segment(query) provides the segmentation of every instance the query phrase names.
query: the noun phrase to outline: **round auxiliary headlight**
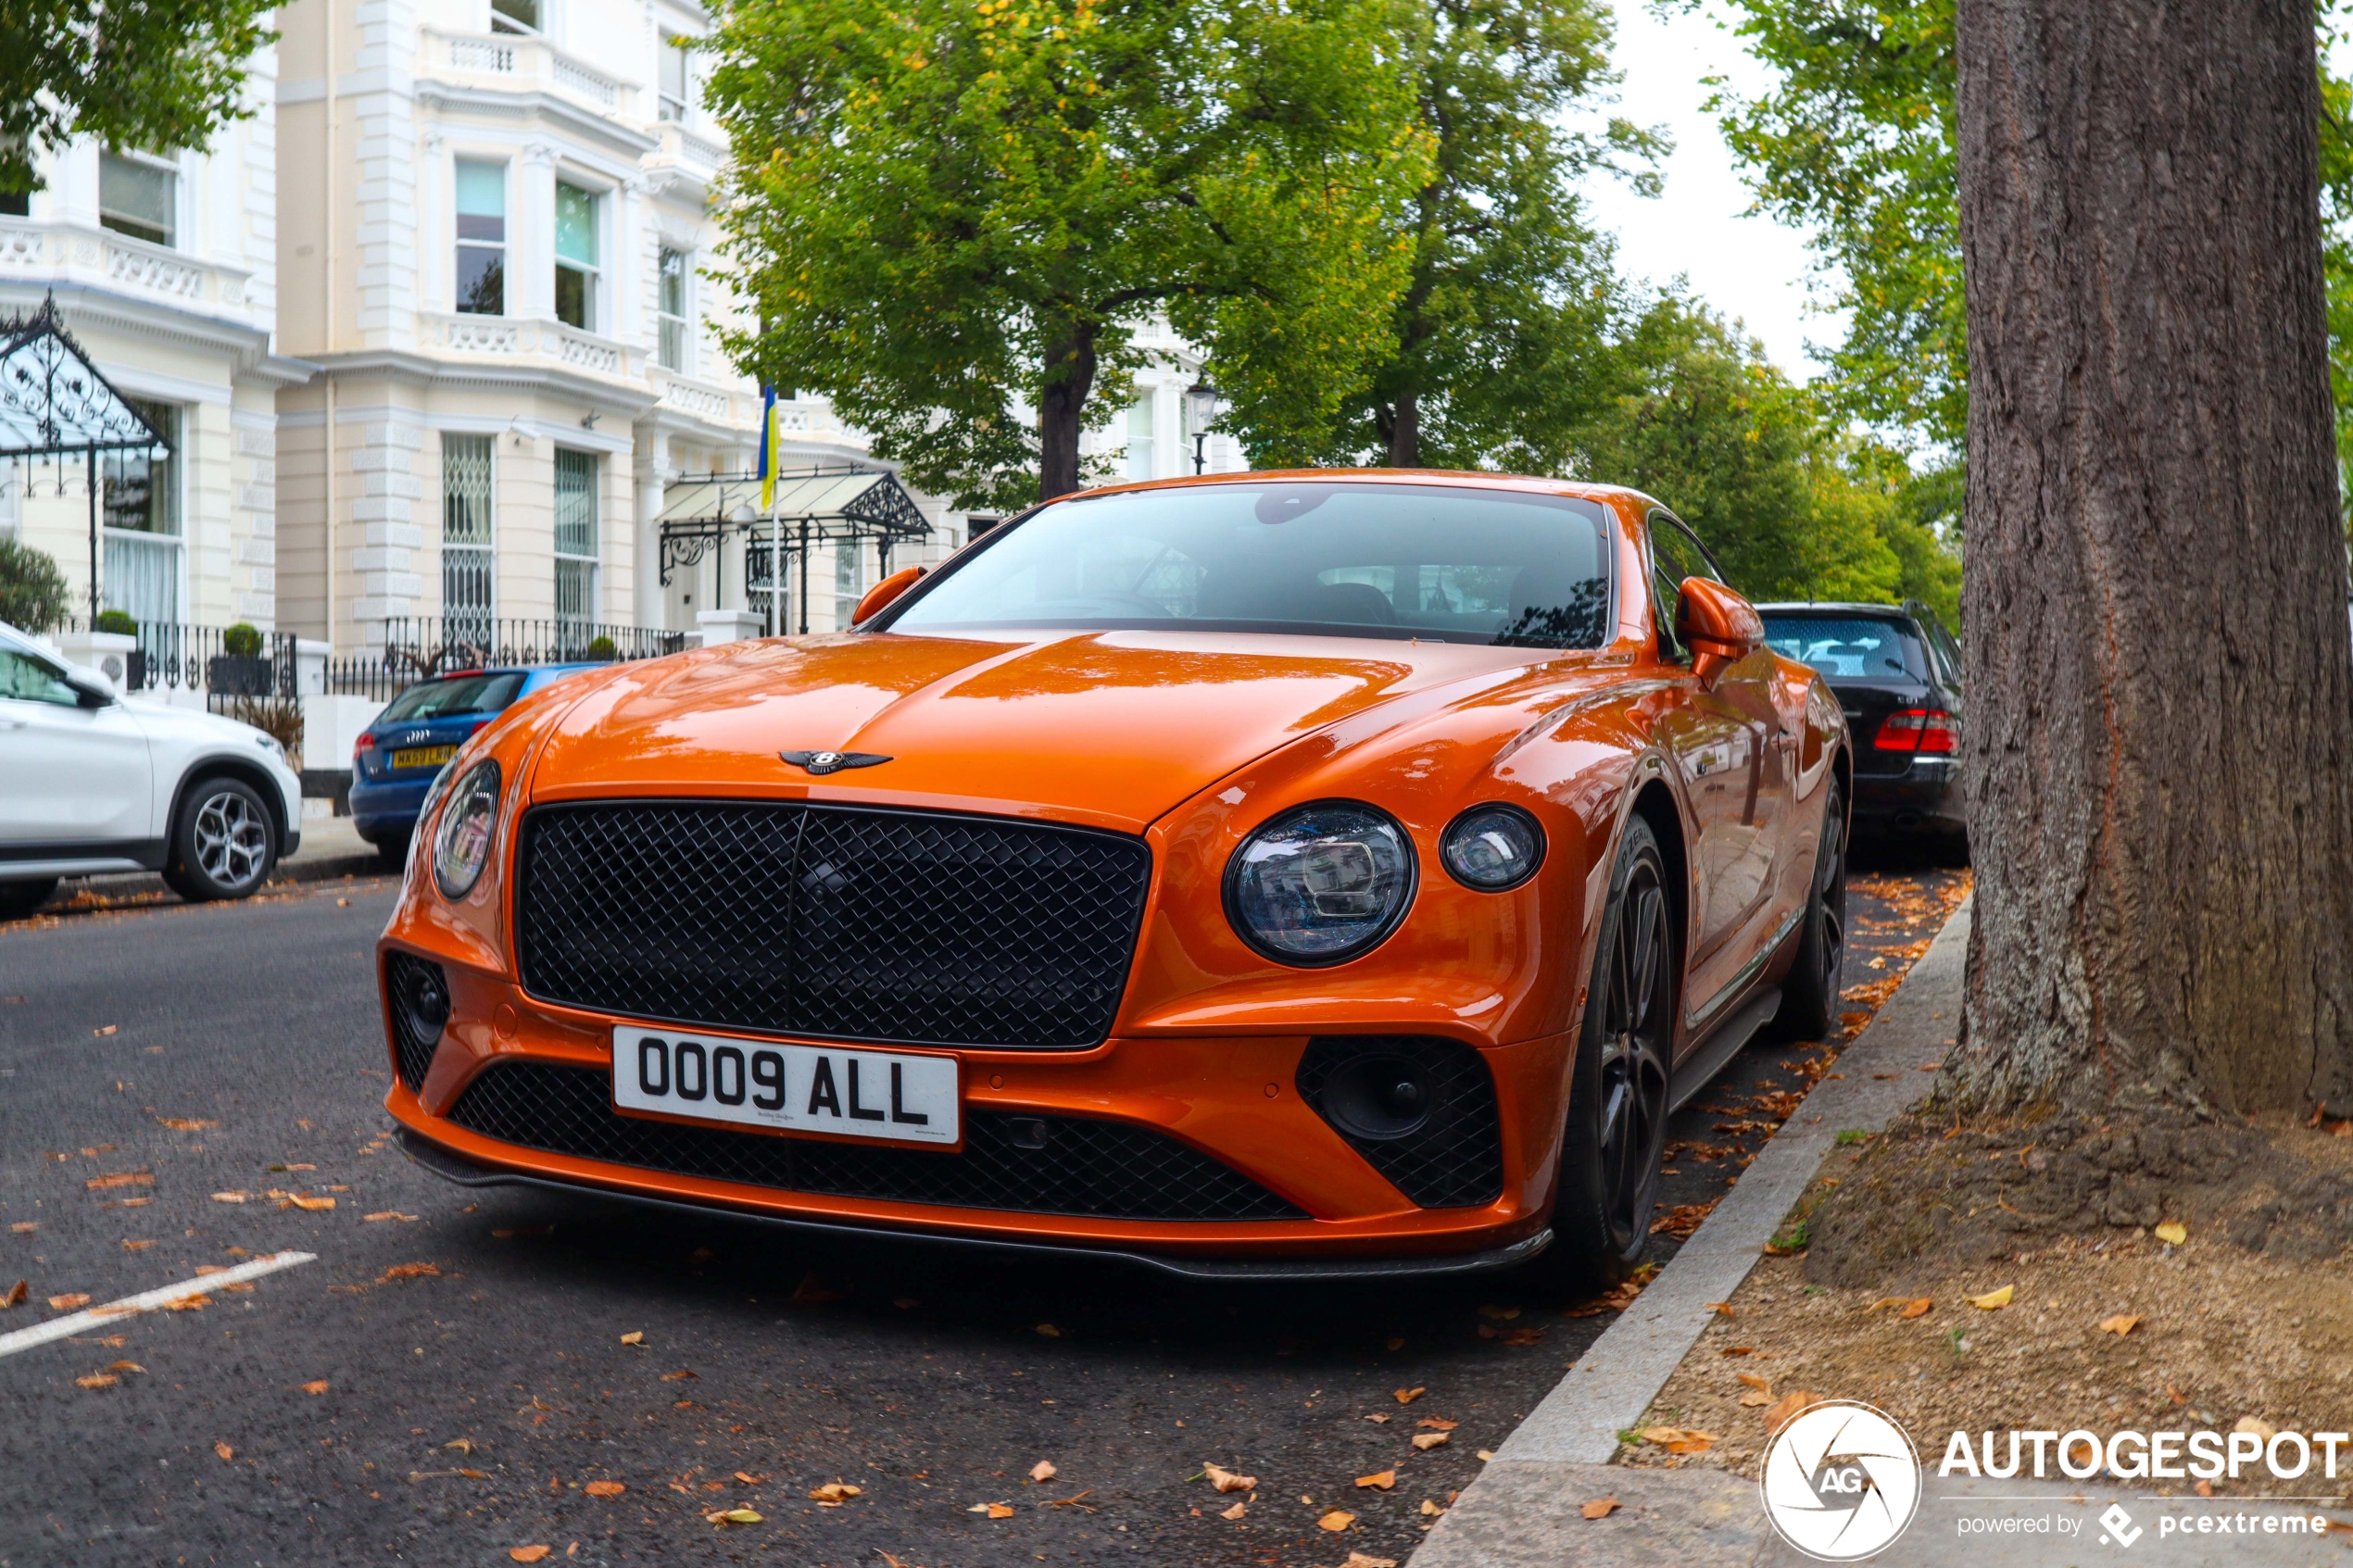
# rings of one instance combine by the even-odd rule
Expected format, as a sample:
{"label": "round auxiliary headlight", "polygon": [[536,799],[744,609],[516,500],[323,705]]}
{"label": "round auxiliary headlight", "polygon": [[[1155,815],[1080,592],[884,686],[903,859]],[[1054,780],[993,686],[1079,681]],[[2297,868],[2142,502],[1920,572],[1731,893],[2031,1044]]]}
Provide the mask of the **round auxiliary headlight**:
{"label": "round auxiliary headlight", "polygon": [[1230,859],[1225,883],[1227,915],[1236,932],[1259,953],[1283,963],[1306,966],[1338,963],[1368,951],[1392,931],[1411,903],[1417,873],[1413,846],[1404,830],[1384,813],[1363,804],[1334,800],[1298,808],[1273,819],[1247,837]]}
{"label": "round auxiliary headlight", "polygon": [[442,812],[434,838],[434,870],[437,885],[445,897],[453,901],[463,898],[479,880],[490,853],[498,804],[500,774],[496,761],[484,761],[468,771],[454,787]]}
{"label": "round auxiliary headlight", "polygon": [[1544,841],[1541,827],[1532,816],[1516,807],[1487,803],[1466,810],[1450,825],[1441,840],[1441,859],[1450,874],[1463,884],[1478,891],[1500,892],[1518,885],[1534,873],[1543,858]]}

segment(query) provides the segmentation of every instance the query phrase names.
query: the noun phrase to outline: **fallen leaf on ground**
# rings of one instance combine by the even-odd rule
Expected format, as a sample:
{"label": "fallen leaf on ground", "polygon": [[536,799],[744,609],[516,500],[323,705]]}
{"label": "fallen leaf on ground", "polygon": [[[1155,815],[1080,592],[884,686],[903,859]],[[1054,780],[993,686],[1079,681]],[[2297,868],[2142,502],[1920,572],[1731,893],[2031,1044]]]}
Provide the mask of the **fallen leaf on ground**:
{"label": "fallen leaf on ground", "polygon": [[108,1372],[145,1374],[146,1369],[140,1364],[125,1360],[120,1360],[109,1365]]}
{"label": "fallen leaf on ground", "polygon": [[1928,1313],[1932,1309],[1932,1298],[1923,1297],[1910,1300],[1905,1304],[1897,1315],[1901,1320],[1914,1320]]}
{"label": "fallen leaf on ground", "polygon": [[1501,1342],[1507,1346],[1528,1346],[1542,1342],[1545,1331],[1541,1326],[1522,1326],[1504,1331],[1500,1336]]}
{"label": "fallen leaf on ground", "polygon": [[1716,1205],[1716,1199],[1707,1202],[1671,1207],[1648,1228],[1651,1235],[1666,1234],[1678,1239],[1687,1239],[1695,1233]]}
{"label": "fallen leaf on ground", "polygon": [[552,1548],[543,1543],[511,1548],[509,1552],[510,1558],[519,1562],[531,1563],[540,1562],[550,1554]]}
{"label": "fallen leaf on ground", "polygon": [[1038,1335],[1051,1338],[1057,1338],[1063,1336],[1063,1330],[1057,1325],[1049,1323],[1037,1324],[1035,1330]]}
{"label": "fallen leaf on ground", "polygon": [[27,1298],[29,1286],[28,1282],[21,1279],[5,1292],[0,1292],[0,1309],[10,1309],[22,1303]]}
{"label": "fallen leaf on ground", "polygon": [[234,1451],[231,1445],[223,1441],[217,1441],[213,1446],[213,1450],[219,1458],[224,1461],[233,1461]]}
{"label": "fallen leaf on ground", "polygon": [[1224,1493],[1252,1490],[1258,1486],[1257,1478],[1227,1471],[1214,1463],[1205,1463],[1203,1469],[1204,1474],[1217,1492]]}
{"label": "fallen leaf on ground", "polygon": [[1494,1450],[1482,1449],[1477,1451],[1477,1458],[1482,1462],[1491,1461],[1495,1456]]}
{"label": "fallen leaf on ground", "polygon": [[993,1520],[1012,1517],[1015,1511],[1007,1504],[990,1503],[984,1506],[988,1517]]}
{"label": "fallen leaf on ground", "polygon": [[2142,1316],[2138,1314],[2117,1313],[2103,1319],[2097,1324],[2098,1329],[2122,1336],[2130,1335],[2142,1320]]}
{"label": "fallen leaf on ground", "polygon": [[424,1277],[440,1277],[440,1272],[434,1263],[424,1261],[420,1261],[390,1266],[378,1277],[377,1283],[382,1284],[399,1279]]}
{"label": "fallen leaf on ground", "polygon": [[1393,1391],[1393,1397],[1397,1402],[1403,1406],[1408,1404],[1428,1391],[1426,1387],[1415,1387],[1410,1389],[1401,1388]]}
{"label": "fallen leaf on ground", "polygon": [[1768,1437],[1775,1436],[1793,1419],[1806,1409],[1819,1401],[1820,1396],[1801,1388],[1790,1392],[1766,1411],[1764,1417]]}
{"label": "fallen leaf on ground", "polygon": [[1521,1313],[1521,1309],[1516,1306],[1491,1305],[1481,1305],[1478,1310],[1480,1316],[1496,1321],[1506,1321],[1517,1318]]}
{"label": "fallen leaf on ground", "polygon": [[1617,1499],[1611,1497],[1589,1500],[1581,1505],[1579,1512],[1582,1517],[1588,1520],[1598,1520],[1607,1516],[1620,1506]]}
{"label": "fallen leaf on ground", "polygon": [[248,1200],[248,1194],[240,1190],[217,1192],[210,1195],[212,1200],[217,1202],[243,1204]]}
{"label": "fallen leaf on ground", "polygon": [[598,1480],[585,1484],[582,1489],[588,1496],[600,1499],[608,1499],[622,1495],[627,1490],[623,1483],[607,1480]]}
{"label": "fallen leaf on ground", "polygon": [[85,1181],[85,1190],[106,1190],[132,1185],[153,1185],[153,1173],[145,1172],[126,1172],[101,1174]]}
{"label": "fallen leaf on ground", "polygon": [[315,1396],[326,1394],[330,1387],[330,1383],[322,1378],[307,1382],[301,1386],[302,1392]]}
{"label": "fallen leaf on ground", "polygon": [[2007,1285],[1982,1295],[1969,1297],[1970,1303],[1981,1310],[1991,1311],[2002,1309],[2010,1303],[2014,1296],[2014,1286]]}
{"label": "fallen leaf on ground", "polygon": [[1368,1422],[1376,1424],[1386,1424],[1392,1418],[1386,1413],[1366,1414],[1364,1419]]}
{"label": "fallen leaf on ground", "polygon": [[10,1224],[9,1229],[12,1234],[29,1234],[38,1229],[38,1222],[17,1222]]}
{"label": "fallen leaf on ground", "polygon": [[633,1331],[620,1336],[620,1342],[625,1346],[637,1346],[643,1343],[645,1336],[643,1331]]}
{"label": "fallen leaf on ground", "polygon": [[65,1311],[82,1308],[89,1302],[91,1298],[86,1292],[53,1296],[47,1298],[48,1304],[53,1310]]}
{"label": "fallen leaf on ground", "polygon": [[1412,1444],[1416,1449],[1425,1451],[1448,1443],[1451,1436],[1444,1432],[1431,1432],[1416,1435],[1412,1439]]}
{"label": "fallen leaf on ground", "polygon": [[1563,1315],[1574,1318],[1591,1317],[1604,1312],[1626,1310],[1643,1289],[1644,1281],[1629,1279],[1602,1295],[1579,1306],[1564,1310]]}
{"label": "fallen leaf on ground", "polygon": [[446,1442],[441,1446],[446,1449],[451,1449],[470,1454],[473,1446],[470,1438],[461,1437]]}
{"label": "fallen leaf on ground", "polygon": [[809,1497],[819,1501],[838,1503],[848,1499],[862,1495],[862,1488],[837,1480],[821,1486],[810,1491]]}
{"label": "fallen leaf on ground", "polygon": [[363,1215],[363,1222],[371,1223],[391,1221],[412,1223],[418,1220],[418,1216],[389,1210]]}
{"label": "fallen leaf on ground", "polygon": [[754,1475],[740,1470],[734,1473],[735,1479],[748,1486],[756,1486],[763,1483],[767,1477]]}
{"label": "fallen leaf on ground", "polygon": [[687,1379],[698,1379],[698,1374],[690,1369],[682,1369],[661,1376],[661,1381],[678,1381]]}
{"label": "fallen leaf on ground", "polygon": [[1671,1453],[1679,1454],[1705,1452],[1716,1440],[1715,1435],[1699,1431],[1667,1427],[1643,1428],[1639,1435],[1646,1441],[1667,1449]]}
{"label": "fallen leaf on ground", "polygon": [[1360,1488],[1377,1488],[1385,1490],[1393,1489],[1397,1473],[1392,1469],[1356,1478],[1354,1485]]}
{"label": "fallen leaf on ground", "polygon": [[1238,1501],[1220,1512],[1220,1517],[1229,1520],[1239,1520],[1246,1516],[1246,1503]]}
{"label": "fallen leaf on ground", "polygon": [[1029,1472],[1029,1479],[1035,1483],[1041,1483],[1051,1478],[1058,1474],[1056,1466],[1051,1461],[1041,1460]]}
{"label": "fallen leaf on ground", "polygon": [[2176,1221],[2170,1221],[2155,1226],[2153,1233],[2160,1241],[2176,1246],[2184,1245],[2188,1234],[2185,1225]]}
{"label": "fallen leaf on ground", "polygon": [[111,1024],[93,1029],[94,1036],[103,1037],[114,1035],[119,1030],[119,1024]]}
{"label": "fallen leaf on ground", "polygon": [[1359,1551],[1353,1551],[1340,1568],[1397,1568],[1396,1560],[1379,1559]]}
{"label": "fallen leaf on ground", "polygon": [[1736,1318],[1737,1313],[1729,1302],[1709,1302],[1705,1305],[1714,1313],[1729,1320]]}
{"label": "fallen leaf on ground", "polygon": [[1425,1499],[1420,1505],[1418,1512],[1425,1516],[1437,1516],[1444,1512],[1432,1499]]}
{"label": "fallen leaf on ground", "polygon": [[105,1374],[96,1374],[77,1378],[76,1383],[78,1386],[88,1389],[94,1389],[114,1386],[119,1380],[115,1375]]}
{"label": "fallen leaf on ground", "polygon": [[2270,1424],[2252,1415],[2240,1417],[2232,1429],[2233,1434],[2251,1434],[2267,1444],[2277,1435],[2276,1429]]}
{"label": "fallen leaf on ground", "polygon": [[1337,1533],[1345,1531],[1354,1521],[1355,1515],[1343,1511],[1334,1510],[1323,1515],[1318,1521],[1319,1527],[1328,1532]]}
{"label": "fallen leaf on ground", "polygon": [[1736,1381],[1753,1389],[1763,1391],[1769,1391],[1770,1384],[1768,1379],[1761,1375],[1745,1373],[1736,1374]]}
{"label": "fallen leaf on ground", "polygon": [[308,1211],[332,1210],[336,1207],[337,1199],[331,1196],[314,1197],[297,1194],[289,1194],[278,1204],[281,1209],[291,1207]]}
{"label": "fallen leaf on ground", "polygon": [[204,1310],[212,1304],[212,1299],[208,1294],[197,1293],[177,1298],[165,1304],[165,1310],[177,1312]]}
{"label": "fallen leaf on ground", "polygon": [[749,1508],[737,1508],[711,1513],[705,1516],[708,1522],[716,1525],[743,1524],[755,1524],[764,1522],[764,1516]]}

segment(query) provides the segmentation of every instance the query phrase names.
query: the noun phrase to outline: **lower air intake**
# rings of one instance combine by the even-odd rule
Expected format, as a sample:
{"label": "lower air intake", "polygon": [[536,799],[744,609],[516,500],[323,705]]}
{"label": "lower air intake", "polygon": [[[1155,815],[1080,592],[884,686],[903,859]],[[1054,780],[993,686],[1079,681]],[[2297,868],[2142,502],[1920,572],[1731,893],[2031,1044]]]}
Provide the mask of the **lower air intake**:
{"label": "lower air intake", "polygon": [[1418,1207],[1434,1208],[1483,1206],[1495,1200],[1502,1192],[1503,1162],[1496,1094],[1487,1063],[1476,1049],[1453,1040],[1428,1035],[1320,1036],[1312,1040],[1295,1077],[1301,1097],[1378,1172]]}

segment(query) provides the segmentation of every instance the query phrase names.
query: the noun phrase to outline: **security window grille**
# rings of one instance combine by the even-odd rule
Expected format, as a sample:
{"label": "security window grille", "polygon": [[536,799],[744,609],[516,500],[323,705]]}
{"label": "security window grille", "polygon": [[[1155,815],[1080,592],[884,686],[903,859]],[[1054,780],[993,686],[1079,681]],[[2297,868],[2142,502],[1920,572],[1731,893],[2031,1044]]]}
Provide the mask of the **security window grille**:
{"label": "security window grille", "polygon": [[556,610],[559,621],[580,625],[594,621],[598,529],[598,458],[593,454],[560,448],[556,453],[555,495]]}
{"label": "security window grille", "polygon": [[854,612],[863,592],[862,584],[862,551],[856,543],[845,541],[835,546],[836,625],[837,629],[846,629],[851,624]]}
{"label": "security window grille", "polygon": [[665,247],[659,252],[658,360],[662,367],[679,372],[687,371],[687,262],[684,253]]}
{"label": "security window grille", "polygon": [[542,27],[542,9],[539,0],[491,0],[491,25],[494,31],[526,33],[537,32]]}
{"label": "security window grille", "polygon": [[442,601],[444,617],[455,640],[485,645],[490,641],[494,610],[492,489],[493,437],[446,434],[443,438],[444,507],[442,546]]}
{"label": "security window grille", "polygon": [[664,34],[660,52],[658,94],[659,102],[658,114],[661,120],[683,122],[687,117],[688,94],[688,70],[687,40],[679,36]]}
{"label": "security window grille", "polygon": [[102,464],[104,539],[101,596],[107,608],[123,610],[144,624],[177,622],[182,558],[178,458],[182,437],[182,411],[174,406],[138,399],[127,399],[165,438],[168,453],[158,459],[143,451],[107,455]]}
{"label": "security window grille", "polygon": [[556,311],[560,321],[583,330],[594,330],[598,307],[598,196],[576,186],[560,182],[556,188],[556,251],[555,287]]}
{"label": "security window grille", "polygon": [[495,315],[504,314],[503,270],[506,254],[506,168],[505,164],[460,161],[456,164],[456,308],[459,312]]}
{"label": "security window grille", "polygon": [[[774,626],[786,631],[791,630],[789,583],[790,580],[789,540],[783,548],[772,549],[772,543],[763,524],[746,541],[746,559],[748,608],[758,617],[762,627]],[[779,603],[774,589],[780,581],[786,590]]]}
{"label": "security window grille", "polygon": [[1126,477],[1132,481],[1149,480],[1155,477],[1154,430],[1155,400],[1153,394],[1147,392],[1127,409],[1127,438],[1126,449]]}
{"label": "security window grille", "polygon": [[176,230],[177,176],[171,167],[122,154],[101,152],[99,211],[101,225],[122,234],[167,246],[174,245]]}

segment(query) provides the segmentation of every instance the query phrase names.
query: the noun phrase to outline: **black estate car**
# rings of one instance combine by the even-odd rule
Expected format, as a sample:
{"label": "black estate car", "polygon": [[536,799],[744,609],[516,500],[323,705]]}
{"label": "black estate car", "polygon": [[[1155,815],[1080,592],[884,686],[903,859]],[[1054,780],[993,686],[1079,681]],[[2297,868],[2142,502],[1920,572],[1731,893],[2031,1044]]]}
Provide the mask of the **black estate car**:
{"label": "black estate car", "polygon": [[1852,812],[1856,835],[1939,840],[1955,851],[1966,850],[1966,830],[1958,787],[1957,745],[1962,712],[1959,649],[1951,634],[1926,606],[1914,601],[1899,607],[1840,603],[1768,603],[1757,605],[1772,648],[1819,671],[1842,704],[1854,740],[1855,792]]}

